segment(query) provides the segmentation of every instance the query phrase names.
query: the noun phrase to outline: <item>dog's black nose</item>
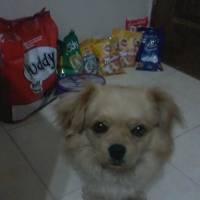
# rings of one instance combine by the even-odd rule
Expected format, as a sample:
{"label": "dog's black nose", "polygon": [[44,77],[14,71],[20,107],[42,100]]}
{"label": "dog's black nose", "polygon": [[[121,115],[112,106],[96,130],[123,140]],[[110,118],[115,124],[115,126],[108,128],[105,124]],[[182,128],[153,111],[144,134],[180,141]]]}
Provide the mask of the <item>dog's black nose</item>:
{"label": "dog's black nose", "polygon": [[110,155],[111,159],[115,161],[122,161],[123,158],[126,152],[126,149],[123,145],[119,144],[114,144],[110,146],[108,150]]}

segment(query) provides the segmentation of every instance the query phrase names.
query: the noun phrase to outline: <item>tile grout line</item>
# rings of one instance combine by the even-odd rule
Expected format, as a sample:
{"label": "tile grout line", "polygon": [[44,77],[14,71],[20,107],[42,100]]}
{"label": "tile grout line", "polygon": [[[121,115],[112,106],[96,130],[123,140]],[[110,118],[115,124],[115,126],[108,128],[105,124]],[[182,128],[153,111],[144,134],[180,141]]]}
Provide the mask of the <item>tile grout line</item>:
{"label": "tile grout line", "polygon": [[178,171],[186,178],[193,182],[195,184],[199,186],[200,186],[200,183],[195,181],[196,180],[194,180],[189,176],[182,171],[182,170],[178,168],[170,161],[169,160],[169,164]]}
{"label": "tile grout line", "polygon": [[200,123],[199,125],[197,125],[188,129],[187,129],[181,133],[174,137],[174,139],[176,139],[184,135],[190,134],[188,133],[191,131],[197,129],[200,127]]}
{"label": "tile grout line", "polygon": [[49,189],[48,187],[43,180],[39,175],[35,169],[32,165],[25,153],[23,151],[14,139],[4,127],[2,127],[3,129],[6,133],[10,139],[11,141],[15,146],[23,158],[25,162],[26,162],[31,169],[34,174],[38,179],[40,182],[44,187],[50,195],[51,196],[53,200],[57,200],[57,199],[52,193]]}
{"label": "tile grout line", "polygon": [[[22,122],[18,122],[20,123],[16,126],[12,127],[5,127],[7,126],[2,124],[1,127],[6,131],[12,131],[18,128],[20,128],[24,126],[26,126],[31,123],[34,122],[32,123],[36,122],[36,119],[31,119],[34,121],[27,121],[26,125],[25,123],[24,125],[24,121]],[[16,123],[11,124],[13,125]],[[27,120],[29,119],[24,119]],[[20,124],[21,123],[23,124]]]}

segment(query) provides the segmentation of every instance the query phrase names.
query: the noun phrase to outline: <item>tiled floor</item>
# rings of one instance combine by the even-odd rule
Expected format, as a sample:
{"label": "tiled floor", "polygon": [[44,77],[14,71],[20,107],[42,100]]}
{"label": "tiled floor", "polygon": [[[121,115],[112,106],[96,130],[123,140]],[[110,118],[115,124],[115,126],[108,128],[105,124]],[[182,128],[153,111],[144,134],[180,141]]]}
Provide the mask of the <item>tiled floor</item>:
{"label": "tiled floor", "polygon": [[[54,102],[26,121],[20,124],[11,125],[0,123],[0,200],[81,200],[81,184],[79,179],[64,158],[62,147],[63,141],[62,133],[58,130],[54,124],[54,116],[53,108]],[[170,161],[167,165],[162,175],[149,192],[148,194],[149,200],[200,200],[200,82],[165,65],[164,72],[145,72],[128,69],[126,74],[116,76],[112,76],[106,79],[108,84],[130,85],[158,86],[165,89],[174,96],[181,109],[184,114],[186,124],[182,127],[175,127],[174,131],[175,149],[174,153]]]}

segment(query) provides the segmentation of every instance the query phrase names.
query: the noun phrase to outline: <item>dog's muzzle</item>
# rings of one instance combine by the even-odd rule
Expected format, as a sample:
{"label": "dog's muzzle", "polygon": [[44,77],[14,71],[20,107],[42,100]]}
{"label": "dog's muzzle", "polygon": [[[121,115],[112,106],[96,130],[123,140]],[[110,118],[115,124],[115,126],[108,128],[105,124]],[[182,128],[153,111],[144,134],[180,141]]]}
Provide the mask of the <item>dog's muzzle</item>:
{"label": "dog's muzzle", "polygon": [[108,149],[109,154],[113,165],[120,165],[123,163],[125,152],[126,154],[126,147],[120,144],[112,144]]}

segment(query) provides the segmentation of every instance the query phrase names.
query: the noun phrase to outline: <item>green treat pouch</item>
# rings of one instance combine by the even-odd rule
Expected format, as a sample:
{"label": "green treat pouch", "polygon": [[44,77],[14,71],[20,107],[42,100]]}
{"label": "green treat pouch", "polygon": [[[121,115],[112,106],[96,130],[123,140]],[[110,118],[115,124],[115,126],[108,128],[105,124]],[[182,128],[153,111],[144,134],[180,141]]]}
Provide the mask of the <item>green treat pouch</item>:
{"label": "green treat pouch", "polygon": [[62,76],[72,75],[77,74],[79,74],[83,72],[83,63],[81,55],[79,42],[77,37],[74,31],[71,31],[64,39],[63,51],[61,68],[62,74]]}

